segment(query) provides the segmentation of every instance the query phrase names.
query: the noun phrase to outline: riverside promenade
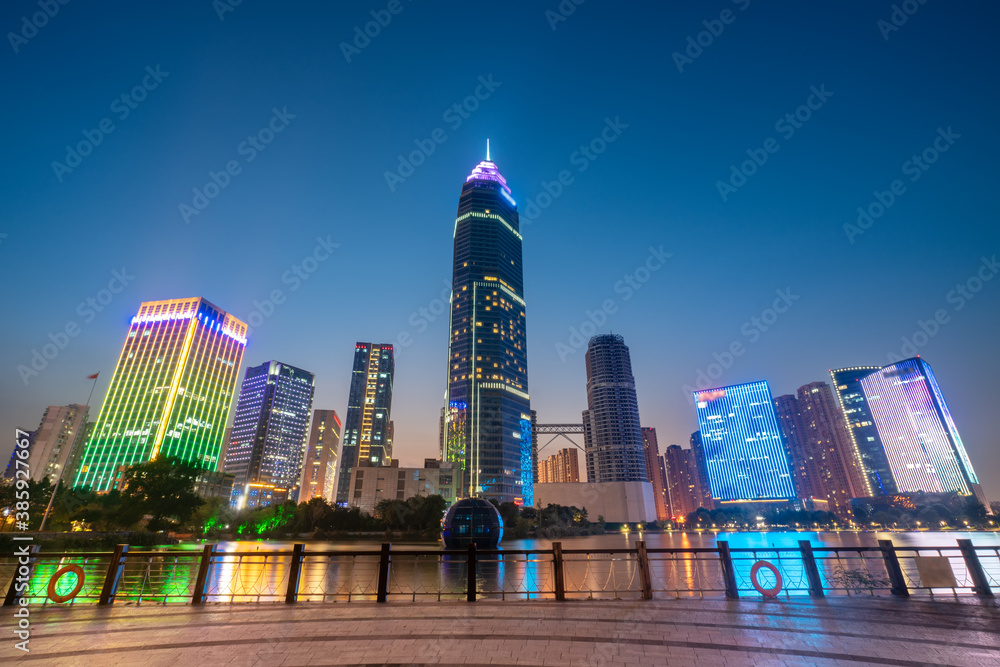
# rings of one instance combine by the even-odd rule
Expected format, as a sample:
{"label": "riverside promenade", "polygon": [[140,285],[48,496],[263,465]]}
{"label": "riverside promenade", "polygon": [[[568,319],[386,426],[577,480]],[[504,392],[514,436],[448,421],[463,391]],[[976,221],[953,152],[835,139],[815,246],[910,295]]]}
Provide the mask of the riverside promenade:
{"label": "riverside promenade", "polygon": [[49,607],[32,611],[30,654],[14,650],[11,638],[0,651],[1,664],[78,665],[127,665],[185,667],[197,665],[700,665],[1000,665],[1000,604],[996,599],[956,598],[924,599],[862,596],[765,600],[690,599],[686,600],[501,601],[364,604],[278,604],[136,605]]}

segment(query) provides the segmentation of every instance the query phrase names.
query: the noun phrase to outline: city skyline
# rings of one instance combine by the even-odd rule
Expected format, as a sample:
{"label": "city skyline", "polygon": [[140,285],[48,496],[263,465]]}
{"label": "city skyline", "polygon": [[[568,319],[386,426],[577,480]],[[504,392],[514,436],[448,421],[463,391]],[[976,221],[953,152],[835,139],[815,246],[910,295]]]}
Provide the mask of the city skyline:
{"label": "city skyline", "polygon": [[[712,15],[695,5],[650,8],[643,20],[588,3],[553,30],[540,8],[511,7],[501,15],[470,6],[462,20],[495,27],[490,50],[442,8],[409,6],[350,63],[335,46],[370,18],[368,7],[303,7],[304,15],[273,21],[271,9],[246,3],[220,21],[211,8],[176,6],[148,9],[113,3],[61,14],[10,58],[0,76],[9,89],[32,91],[9,115],[18,132],[8,138],[1,250],[10,258],[35,257],[42,237],[47,260],[35,279],[23,280],[20,261],[2,265],[17,322],[0,354],[0,428],[34,428],[45,406],[86,402],[90,375],[101,370],[91,413],[109,386],[123,328],[142,300],[203,294],[252,326],[248,351],[254,361],[279,358],[317,373],[317,405],[346,407],[351,344],[360,339],[395,342],[399,367],[394,414],[404,465],[436,455],[443,377],[455,191],[482,152],[487,136],[522,211],[531,395],[541,423],[573,422],[585,402],[580,328],[623,333],[642,364],[634,369],[643,425],[657,427],[661,445],[683,444],[696,427],[683,388],[703,374],[719,385],[766,379],[778,394],[824,378],[831,367],[890,364],[890,354],[930,358],[988,497],[1000,497],[1000,449],[992,416],[1000,360],[989,352],[1000,314],[993,256],[1000,247],[991,187],[997,143],[993,127],[995,59],[982,10],[923,8],[887,40],[875,26],[887,9],[856,1],[832,8],[753,4],[699,57],[678,72],[672,58]],[[716,183],[725,182],[773,136],[781,147],[723,202]],[[115,127],[69,174],[52,169],[107,117]],[[833,94],[788,138],[775,122],[809,104],[813,88]],[[950,147],[914,182],[901,166],[935,145]],[[65,49],[89,53],[91,67],[78,76],[62,77]],[[178,208],[215,187],[186,222]],[[563,76],[538,70],[538,61],[567,62]],[[281,129],[266,146],[256,135],[272,125]],[[370,271],[373,241],[382,266],[399,270]],[[22,14],[11,6],[4,24],[16,29]],[[117,101],[138,86],[136,109]],[[444,60],[455,68],[444,77],[433,66]],[[350,287],[358,275],[368,281],[360,295]],[[608,39],[600,54],[580,47]],[[900,196],[889,189],[896,178],[907,190]],[[76,11],[89,31],[76,30]],[[653,177],[660,187],[637,188]]]}

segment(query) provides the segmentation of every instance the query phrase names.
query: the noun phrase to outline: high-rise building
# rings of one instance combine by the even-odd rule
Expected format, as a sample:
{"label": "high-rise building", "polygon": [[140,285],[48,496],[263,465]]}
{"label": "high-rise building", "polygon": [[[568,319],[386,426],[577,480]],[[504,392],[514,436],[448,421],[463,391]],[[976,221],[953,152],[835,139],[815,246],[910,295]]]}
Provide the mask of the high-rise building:
{"label": "high-rise building", "polygon": [[666,483],[660,457],[655,427],[641,427],[641,433],[648,480],[652,483],[656,507],[657,519],[662,521],[670,519],[666,490]]}
{"label": "high-rise building", "polygon": [[186,298],[142,303],[130,326],[104,401],[81,460],[74,486],[88,486],[97,491],[106,491],[114,485],[119,465],[133,466],[161,457],[175,457],[209,470],[217,469],[234,390],[246,343],[247,325],[203,298]]}
{"label": "high-rise building", "polygon": [[691,436],[689,444],[695,461],[696,473],[700,491],[700,506],[709,509],[714,509],[714,502],[712,497],[711,486],[709,480],[707,463],[702,445],[701,436],[701,431],[695,431]]}
{"label": "high-rise building", "polygon": [[475,167],[462,187],[455,224],[446,411],[447,430],[443,455],[463,475],[463,495],[534,505],[531,425],[526,354],[526,326],[522,263],[522,239],[517,208],[506,182],[487,150],[487,158]]}
{"label": "high-rise building", "polygon": [[358,342],[356,346],[340,456],[336,498],[338,504],[347,504],[350,498],[352,469],[359,466],[378,467],[390,465],[392,460],[393,425],[391,419],[391,409],[394,373],[394,354],[392,345]]}
{"label": "high-rise building", "polygon": [[335,410],[316,409],[313,414],[308,444],[303,463],[298,502],[302,503],[314,498],[322,498],[330,504],[335,502],[336,467],[342,424]]}
{"label": "high-rise building", "polygon": [[697,463],[693,451],[689,449],[683,449],[677,445],[670,445],[665,451],[662,457],[666,480],[667,501],[667,510],[670,518],[676,521],[683,521],[687,515],[705,505],[702,501],[703,493],[697,471]]}
{"label": "high-rise building", "polygon": [[538,483],[580,483],[578,452],[577,448],[565,448],[539,462]]}
{"label": "high-rise building", "polygon": [[875,366],[861,366],[838,369],[830,371],[834,389],[841,407],[853,446],[858,451],[867,479],[866,488],[870,490],[872,495],[892,495],[898,492],[879,432],[871,415],[860,383],[861,379],[882,367]]}
{"label": "high-rise building", "polygon": [[983,503],[987,502],[937,381],[931,368],[923,359],[918,357],[904,360],[877,370],[861,379],[862,389],[881,438],[898,491],[904,493],[919,492],[956,492],[962,495],[973,495]]}
{"label": "high-rise building", "polygon": [[694,392],[702,444],[713,499],[723,502],[732,501],[758,501],[791,500],[796,497],[784,440],[776,416],[773,400],[767,382],[760,381]]}
{"label": "high-rise building", "polygon": [[[87,428],[88,407],[83,405],[73,404],[65,406],[48,406],[35,433],[30,452],[30,475],[36,482],[48,478],[52,484],[62,475],[64,470],[69,466],[71,453],[77,454],[84,448]],[[67,477],[66,482],[73,481]]]}
{"label": "high-rise building", "polygon": [[223,471],[235,475],[233,490],[233,505],[240,507],[256,506],[260,497],[247,492],[249,484],[265,484],[292,491],[299,483],[314,390],[315,379],[312,373],[281,362],[271,360],[256,367],[248,367],[241,387]]}
{"label": "high-rise building", "polygon": [[629,352],[621,334],[594,335],[587,344],[586,361],[588,408],[583,415],[588,482],[637,481],[648,481],[636,393]]}
{"label": "high-rise building", "polygon": [[851,516],[850,498],[869,497],[871,493],[860,457],[848,432],[842,412],[828,384],[821,382],[815,382],[799,387],[797,395],[778,396],[775,400],[776,411],[788,448],[798,497],[824,501],[833,513],[846,517]]}

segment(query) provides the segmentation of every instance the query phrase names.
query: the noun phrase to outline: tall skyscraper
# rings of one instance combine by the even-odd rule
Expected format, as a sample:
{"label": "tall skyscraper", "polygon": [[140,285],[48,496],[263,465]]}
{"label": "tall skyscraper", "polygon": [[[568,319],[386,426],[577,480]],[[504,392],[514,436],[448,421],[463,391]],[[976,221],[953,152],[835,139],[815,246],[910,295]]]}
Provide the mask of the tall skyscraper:
{"label": "tall skyscraper", "polygon": [[257,506],[261,496],[248,493],[248,485],[258,484],[269,485],[289,491],[297,487],[300,478],[308,425],[312,407],[315,379],[313,374],[293,366],[272,360],[255,367],[248,367],[241,387],[223,471],[235,475],[233,490],[233,504],[237,506]]}
{"label": "tall skyscraper", "polygon": [[867,479],[866,488],[870,490],[872,495],[891,495],[898,492],[887,457],[877,428],[870,413],[860,382],[862,378],[881,368],[877,366],[862,366],[845,368],[830,371],[834,389],[841,407],[853,446],[859,453]]}
{"label": "tall skyscraper", "polygon": [[851,515],[850,498],[869,497],[871,493],[860,457],[848,433],[842,412],[828,384],[821,382],[815,382],[799,387],[797,397],[792,395],[780,396],[775,399],[776,412],[790,453],[793,476],[799,497],[825,501],[830,511],[847,518]]}
{"label": "tall skyscraper", "polygon": [[322,498],[330,504],[335,502],[336,479],[335,478],[342,424],[335,410],[316,409],[313,413],[309,439],[303,463],[298,502],[302,503],[314,498]]}
{"label": "tall skyscraper", "polygon": [[225,429],[246,342],[247,325],[203,298],[143,302],[132,320],[103,404],[84,452],[74,485],[105,491],[113,487],[119,465],[133,466],[160,457],[176,457],[209,470],[217,469]]}
{"label": "tall skyscraper", "polygon": [[657,519],[662,521],[670,518],[668,508],[664,471],[661,465],[656,432],[655,428],[647,427],[642,427],[641,432],[648,479],[652,485],[656,507]]}
{"label": "tall skyscraper", "polygon": [[708,473],[708,469],[701,438],[701,431],[696,431],[691,435],[690,442],[690,446],[695,462],[696,472],[701,495],[700,496],[700,506],[709,509],[714,509],[714,505]]}
{"label": "tall skyscraper", "polygon": [[[31,478],[38,482],[47,477],[54,484],[67,466],[72,467],[70,457],[72,451],[75,459],[86,444],[88,408],[83,405],[72,404],[65,406],[48,406],[35,433],[30,452]],[[73,482],[68,476],[64,481]]]}
{"label": "tall skyscraper", "polygon": [[464,495],[533,505],[533,477],[531,425],[526,355],[526,325],[522,265],[522,244],[517,207],[506,181],[487,151],[487,158],[475,167],[462,187],[455,224],[446,411],[447,432],[442,455],[462,473]]}
{"label": "tall skyscraper", "polygon": [[697,463],[693,451],[689,449],[683,449],[677,445],[669,445],[662,456],[666,480],[667,501],[669,518],[678,521],[683,521],[687,515],[705,505],[702,501],[703,493],[701,485],[697,472]]}
{"label": "tall skyscraper", "polygon": [[588,482],[637,481],[648,481],[634,380],[632,373],[629,350],[620,334],[595,335],[589,341],[586,359],[588,409],[583,414]]}
{"label": "tall skyscraper", "polygon": [[772,397],[767,382],[760,381],[694,392],[703,451],[713,498],[720,501],[753,501],[790,500],[796,497],[785,444],[778,424]]}
{"label": "tall skyscraper", "polygon": [[392,458],[393,425],[391,419],[391,408],[394,373],[393,345],[358,342],[356,346],[339,465],[336,499],[337,504],[348,504],[352,470],[359,466],[381,467],[390,465]]}
{"label": "tall skyscraper", "polygon": [[880,435],[898,491],[905,493],[916,492],[956,492],[962,495],[973,495],[986,505],[986,499],[931,367],[922,359],[918,357],[901,361],[875,371],[861,379],[862,389]]}

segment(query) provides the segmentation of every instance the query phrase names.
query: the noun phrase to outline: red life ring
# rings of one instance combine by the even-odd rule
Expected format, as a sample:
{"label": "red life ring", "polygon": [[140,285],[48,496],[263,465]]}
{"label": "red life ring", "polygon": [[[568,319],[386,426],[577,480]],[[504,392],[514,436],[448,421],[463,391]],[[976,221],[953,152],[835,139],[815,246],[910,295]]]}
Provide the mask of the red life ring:
{"label": "red life ring", "polygon": [[[757,561],[753,566],[750,574],[751,582],[756,590],[765,597],[774,598],[779,594],[782,588],[783,581],[780,573],[776,567],[771,563],[766,561]],[[757,579],[758,570],[763,567],[769,569],[774,575],[776,579],[776,583],[774,587],[770,589],[764,589],[759,583]]]}
{"label": "red life ring", "polygon": [[[53,602],[62,603],[72,600],[81,591],[84,581],[84,571],[80,566],[71,564],[63,567],[56,571],[49,580],[47,591],[48,596]],[[68,572],[73,572],[77,578],[76,584],[72,591],[66,595],[60,595],[56,593],[56,586],[61,577]]]}

